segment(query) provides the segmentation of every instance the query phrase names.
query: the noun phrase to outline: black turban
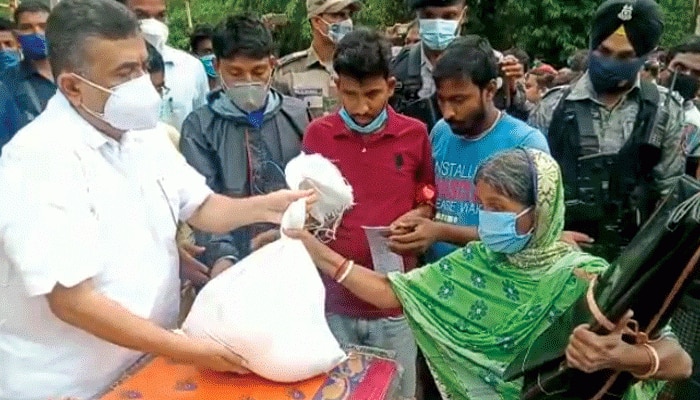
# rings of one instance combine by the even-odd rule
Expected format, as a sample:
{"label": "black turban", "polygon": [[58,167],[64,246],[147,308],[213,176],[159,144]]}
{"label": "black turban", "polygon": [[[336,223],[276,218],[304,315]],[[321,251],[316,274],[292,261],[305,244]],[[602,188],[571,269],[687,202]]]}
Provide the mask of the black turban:
{"label": "black turban", "polygon": [[591,27],[590,44],[592,50],[596,48],[622,25],[624,26],[628,39],[635,50],[636,55],[641,57],[653,51],[659,43],[663,30],[663,16],[659,5],[654,0],[607,0],[596,11]]}
{"label": "black turban", "polygon": [[465,0],[406,0],[407,5],[411,10],[415,10],[426,7],[444,7],[451,6],[465,2],[466,5]]}

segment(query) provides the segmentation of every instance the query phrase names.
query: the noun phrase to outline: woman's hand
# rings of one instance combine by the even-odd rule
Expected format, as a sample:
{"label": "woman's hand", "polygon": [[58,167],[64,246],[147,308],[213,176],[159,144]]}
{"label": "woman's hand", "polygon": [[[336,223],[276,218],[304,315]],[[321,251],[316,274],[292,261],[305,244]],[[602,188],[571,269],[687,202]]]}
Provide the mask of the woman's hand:
{"label": "woman's hand", "polygon": [[302,241],[315,264],[320,270],[329,275],[333,275],[337,266],[341,264],[344,259],[343,257],[336,253],[320,241],[312,234],[305,230],[285,230],[284,233],[288,237]]}
{"label": "woman's hand", "polygon": [[583,233],[572,231],[563,231],[560,238],[560,241],[564,242],[571,245],[577,250],[581,250],[581,245],[589,245],[594,243],[594,239],[587,235]]}
{"label": "woman's hand", "polygon": [[622,364],[620,360],[623,358],[625,352],[635,351],[637,347],[627,343],[622,340],[623,332],[629,323],[633,315],[633,311],[629,311],[620,321],[614,331],[606,335],[599,335],[589,330],[590,326],[586,324],[578,326],[570,337],[570,341],[566,351],[566,358],[569,367],[577,369],[590,374],[604,369],[620,370]]}

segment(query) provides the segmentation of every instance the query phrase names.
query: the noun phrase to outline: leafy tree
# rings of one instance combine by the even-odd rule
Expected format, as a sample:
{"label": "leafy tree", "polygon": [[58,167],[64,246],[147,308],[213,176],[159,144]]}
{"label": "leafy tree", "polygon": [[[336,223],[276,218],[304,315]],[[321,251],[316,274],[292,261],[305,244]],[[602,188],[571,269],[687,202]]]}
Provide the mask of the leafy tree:
{"label": "leafy tree", "polygon": [[[466,32],[487,36],[496,49],[505,49],[514,46],[524,49],[533,56],[561,65],[574,50],[588,47],[588,32],[591,16],[602,0],[468,0],[470,8]],[[305,0],[190,0],[193,24],[205,23],[214,25],[233,13],[251,11],[261,14],[274,12],[286,14],[291,23],[275,32],[280,55],[307,48],[311,40],[311,34],[306,14]],[[699,0],[658,0],[665,13],[665,30],[662,40],[662,46],[669,47],[678,43],[693,32],[695,28],[694,4]],[[405,5],[404,0],[363,0],[364,8],[355,18],[356,24],[384,28],[398,22],[406,22],[413,17]],[[170,43],[178,48],[187,49],[189,44],[188,36],[190,32],[184,0],[168,0],[169,16],[171,30]],[[9,14],[7,9],[0,7],[0,16]]]}
{"label": "leafy tree", "polygon": [[[191,0],[191,8],[194,24],[203,23],[216,24],[228,15],[238,12],[249,11],[262,15],[268,13],[285,13],[289,20],[289,24],[279,29],[275,34],[281,55],[307,48],[311,40],[310,28],[306,14],[306,0]],[[405,7],[402,0],[370,0],[365,2],[365,6],[356,18],[356,23],[370,26],[381,27],[391,25],[398,19],[405,20],[410,18],[408,11]],[[170,0],[169,5],[169,15],[171,30],[171,45],[182,48],[187,48],[189,31],[187,23],[184,0]]]}
{"label": "leafy tree", "polygon": [[661,0],[659,2],[664,10],[665,18],[665,30],[662,39],[662,46],[669,47],[677,44],[681,42],[688,36],[693,33],[695,27],[694,6],[693,2],[697,0]]}

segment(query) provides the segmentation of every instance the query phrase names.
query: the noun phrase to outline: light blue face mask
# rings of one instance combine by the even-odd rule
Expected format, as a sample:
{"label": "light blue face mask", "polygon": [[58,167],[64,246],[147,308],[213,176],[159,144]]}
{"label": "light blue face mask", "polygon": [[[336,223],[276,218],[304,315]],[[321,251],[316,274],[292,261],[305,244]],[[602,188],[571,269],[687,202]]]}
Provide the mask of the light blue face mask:
{"label": "light blue face mask", "polygon": [[522,235],[517,233],[517,220],[531,210],[531,206],[518,214],[511,212],[498,212],[479,210],[479,217],[478,232],[480,240],[491,250],[497,253],[512,254],[519,252],[525,248],[532,236],[532,231]]}
{"label": "light blue face mask", "polygon": [[451,42],[457,37],[457,33],[459,26],[459,21],[454,20],[436,19],[419,19],[419,33],[422,43],[431,50],[441,51],[446,49]]}
{"label": "light blue face mask", "polygon": [[381,113],[371,122],[365,126],[361,126],[354,121],[345,108],[341,108],[339,114],[342,119],[348,128],[353,131],[362,134],[371,134],[377,131],[383,127],[386,122],[388,118],[387,108],[385,106]]}
{"label": "light blue face mask", "polygon": [[348,19],[335,23],[329,23],[323,19],[322,21],[327,24],[329,28],[327,35],[332,42],[336,44],[340,42],[347,34],[353,31],[354,27],[352,19]]}

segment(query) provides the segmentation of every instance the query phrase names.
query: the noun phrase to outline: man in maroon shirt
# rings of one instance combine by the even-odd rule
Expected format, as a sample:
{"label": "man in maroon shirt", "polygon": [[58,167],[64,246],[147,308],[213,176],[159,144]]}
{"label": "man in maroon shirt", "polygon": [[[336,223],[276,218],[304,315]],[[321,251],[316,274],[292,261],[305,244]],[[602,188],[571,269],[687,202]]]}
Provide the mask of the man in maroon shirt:
{"label": "man in maroon shirt", "polygon": [[[318,153],[335,162],[354,190],[355,205],[344,217],[334,239],[329,246],[352,262],[386,272],[386,266],[375,266],[363,227],[387,227],[399,219],[420,215],[431,218],[433,213],[434,177],[432,154],[425,125],[417,120],[397,114],[387,103],[393,93],[396,82],[390,75],[391,44],[376,31],[359,29],[350,33],[338,44],[333,62],[342,107],[338,112],[316,120],[308,127],[304,138],[303,147],[308,153]],[[416,347],[411,331],[400,310],[380,310],[360,300],[339,284],[343,276],[336,280],[324,278],[327,292],[326,309],[331,329],[342,344],[372,346],[396,352],[396,358],[405,370],[401,382],[400,397],[409,399],[415,397],[415,369]],[[403,261],[404,270],[416,268],[417,259],[413,256],[405,256]]]}

